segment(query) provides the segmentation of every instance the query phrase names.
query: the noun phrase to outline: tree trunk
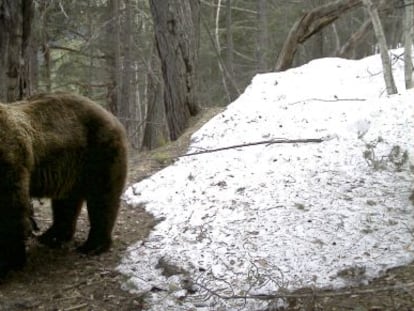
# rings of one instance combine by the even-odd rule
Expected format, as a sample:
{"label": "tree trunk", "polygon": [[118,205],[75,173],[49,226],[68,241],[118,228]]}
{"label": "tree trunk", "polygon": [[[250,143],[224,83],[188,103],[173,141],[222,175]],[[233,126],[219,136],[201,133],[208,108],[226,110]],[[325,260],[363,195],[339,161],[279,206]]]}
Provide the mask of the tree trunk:
{"label": "tree trunk", "polygon": [[51,69],[51,54],[48,42],[46,41],[45,41],[41,49],[43,54],[44,62],[44,73],[43,78],[45,86],[45,91],[50,92],[52,88]]}
{"label": "tree trunk", "polygon": [[108,108],[114,115],[119,116],[120,104],[122,100],[121,97],[122,94],[121,89],[121,75],[122,67],[121,59],[120,18],[119,0],[109,0],[107,4],[106,29],[105,51],[107,64],[109,71],[109,78],[107,94],[107,98]]}
{"label": "tree trunk", "polygon": [[[320,29],[320,31],[313,36],[313,42],[311,52],[310,50],[311,55],[311,59],[315,59],[324,57],[324,49],[325,51],[324,43],[324,39],[326,36],[324,29]],[[313,7],[319,7],[325,4],[323,0],[313,0],[312,3]]]}
{"label": "tree trunk", "polygon": [[198,1],[192,0],[179,1],[169,0],[162,1],[150,0],[149,2],[154,24],[156,43],[158,54],[160,58],[164,85],[164,100],[167,123],[171,140],[176,140],[187,126],[189,117],[198,113],[199,109],[197,101],[197,44],[196,31],[197,25],[194,25],[194,15],[199,15],[199,8]]}
{"label": "tree trunk", "polygon": [[165,144],[168,140],[168,129],[166,125],[165,108],[163,104],[163,96],[164,92],[163,87],[163,82],[160,80],[161,76],[159,72],[161,67],[158,55],[153,54],[148,70],[147,97],[147,112],[145,120],[145,126],[143,138],[142,148],[151,150]]}
{"label": "tree trunk", "polygon": [[[217,0],[217,7],[215,15],[215,36],[213,44],[215,48],[217,56],[218,64],[219,69],[222,74],[221,77],[225,93],[226,93],[228,102],[232,102],[232,95],[229,87],[227,82],[232,79],[228,70],[227,65],[223,59],[221,51],[220,37],[219,33],[220,27],[219,28],[220,20],[220,14],[222,5],[221,4],[221,0]],[[226,7],[231,6],[231,2],[228,2],[228,6],[227,4]],[[227,27],[225,31],[230,31]],[[229,26],[231,27],[231,23]]]}
{"label": "tree trunk", "polygon": [[234,51],[232,23],[232,7],[231,0],[226,0],[226,55],[226,65],[230,76],[234,78],[234,70],[233,66],[234,62],[234,58],[233,55]]}
{"label": "tree trunk", "polygon": [[112,108],[115,115],[119,116],[120,108],[122,101],[122,89],[121,74],[122,70],[121,63],[121,43],[120,34],[121,30],[120,23],[120,7],[119,0],[111,0],[112,5],[113,19],[113,42],[112,40],[113,48],[114,65],[113,70],[113,79],[114,83]]}
{"label": "tree trunk", "polygon": [[234,66],[234,52],[233,29],[232,4],[232,0],[226,0],[226,39],[225,62],[225,68],[223,68],[223,71],[227,71],[227,74],[222,75],[224,80],[227,77],[225,84],[228,89],[229,93],[229,98],[232,102],[239,94],[238,87],[233,87],[237,84],[234,78],[235,77]]}
{"label": "tree trunk", "polygon": [[122,100],[119,104],[119,116],[126,129],[129,141],[134,148],[138,149],[140,146],[142,137],[141,128],[141,118],[139,114],[139,95],[135,71],[136,71],[133,51],[134,41],[135,39],[132,33],[133,27],[133,6],[131,0],[124,0],[124,21],[121,26],[122,32],[122,41],[123,59],[122,74],[119,78],[121,79],[121,96]]}
{"label": "tree trunk", "polygon": [[257,72],[265,72],[268,70],[267,65],[267,59],[268,43],[269,39],[268,34],[267,9],[267,0],[257,0],[257,19],[258,23],[257,40],[256,50],[257,66]]}
{"label": "tree trunk", "polygon": [[1,74],[0,82],[1,84],[0,95],[3,100],[14,101],[22,98],[31,94],[30,75],[30,57],[28,48],[30,43],[31,27],[34,11],[33,0],[0,0],[0,51],[1,55],[0,64]]}
{"label": "tree trunk", "polygon": [[306,13],[300,18],[299,18],[291,29],[278,57],[275,68],[276,71],[282,71],[291,67],[293,60],[298,48],[298,45],[304,43],[309,38],[336,20],[343,14],[354,8],[355,8],[363,4],[361,0],[337,0],[337,1],[317,7]]}
{"label": "tree trunk", "polygon": [[380,51],[383,67],[383,71],[387,92],[388,95],[395,94],[397,93],[397,89],[394,80],[392,71],[392,67],[389,55],[386,41],[385,36],[379,16],[377,8],[373,4],[371,0],[362,0],[370,16],[373,26],[378,43]]}
{"label": "tree trunk", "polygon": [[[234,78],[232,77],[227,69],[226,64],[221,55],[219,46],[219,42],[217,42],[217,38],[214,38],[213,34],[211,33],[210,29],[206,23],[203,23],[203,26],[213,48],[221,75],[221,78],[228,103],[231,102],[232,96],[230,91],[230,87],[227,84],[227,82],[230,83],[231,87],[235,92],[238,97],[241,93],[241,92]],[[216,16],[217,19],[217,13]]]}
{"label": "tree trunk", "polygon": [[336,52],[336,56],[345,58],[349,58],[353,59],[356,58],[355,52],[355,48],[366,38],[368,33],[371,29],[372,24],[370,19],[369,19],[365,21],[364,22],[357,31],[353,33],[344,45]]}
{"label": "tree trunk", "polygon": [[412,50],[414,29],[413,18],[414,20],[414,12],[412,0],[405,0],[405,4],[404,27],[404,46],[405,50],[404,54],[405,70],[405,83],[406,89],[410,89],[414,87],[413,78]]}

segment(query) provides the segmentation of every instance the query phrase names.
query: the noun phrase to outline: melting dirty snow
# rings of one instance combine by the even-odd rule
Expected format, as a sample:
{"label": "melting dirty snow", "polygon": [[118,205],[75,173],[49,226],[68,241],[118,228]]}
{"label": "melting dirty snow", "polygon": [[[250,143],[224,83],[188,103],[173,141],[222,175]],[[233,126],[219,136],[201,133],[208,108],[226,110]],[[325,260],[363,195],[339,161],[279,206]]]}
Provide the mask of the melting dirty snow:
{"label": "melting dirty snow", "polygon": [[282,289],[294,290],[303,287],[335,288],[366,283],[389,268],[409,263],[414,259],[413,208],[408,199],[413,186],[413,173],[410,168],[413,164],[414,92],[404,90],[403,62],[396,58],[404,52],[395,49],[393,60],[394,73],[400,93],[392,96],[386,95],[379,55],[356,61],[333,58],[315,60],[304,66],[283,72],[257,75],[241,96],[192,136],[189,153],[241,144],[278,139],[323,139],[322,143],[264,144],[181,158],[172,165],[127,190],[123,197],[131,207],[142,205],[160,221],[147,239],[131,246],[117,269],[127,276],[123,289],[146,295],[148,310],[264,310],[270,302],[257,299],[260,295],[271,295]]}

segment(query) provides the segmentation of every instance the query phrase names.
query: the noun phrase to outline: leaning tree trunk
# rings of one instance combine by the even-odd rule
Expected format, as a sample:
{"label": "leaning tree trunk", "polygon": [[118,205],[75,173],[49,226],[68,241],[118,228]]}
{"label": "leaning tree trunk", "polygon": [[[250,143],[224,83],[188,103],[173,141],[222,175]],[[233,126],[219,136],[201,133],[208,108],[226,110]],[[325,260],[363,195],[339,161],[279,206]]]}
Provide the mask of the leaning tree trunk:
{"label": "leaning tree trunk", "polygon": [[355,8],[363,4],[361,0],[338,0],[313,9],[299,18],[291,29],[278,56],[275,68],[275,71],[282,71],[290,68],[299,45],[305,42],[309,38],[320,31],[320,30],[329,25],[339,18],[343,14],[354,8]]}
{"label": "leaning tree trunk", "polygon": [[23,98],[31,93],[30,74],[30,61],[29,48],[31,30],[31,26],[34,10],[33,0],[0,0],[0,85],[0,96],[2,100],[13,101]]}
{"label": "leaning tree trunk", "polygon": [[199,5],[197,0],[184,0],[180,1],[172,0],[150,0],[149,2],[154,24],[155,36],[158,54],[160,58],[164,85],[164,103],[167,123],[171,140],[176,140],[187,126],[190,116],[197,114],[199,110],[197,99],[197,45],[197,27],[196,23],[199,15]]}
{"label": "leaning tree trunk", "polygon": [[392,72],[392,67],[389,55],[386,41],[385,36],[379,16],[377,8],[373,4],[371,0],[362,0],[370,16],[378,43],[380,51],[381,58],[383,66],[383,70],[386,87],[388,95],[395,94],[397,93],[397,89],[394,80]]}

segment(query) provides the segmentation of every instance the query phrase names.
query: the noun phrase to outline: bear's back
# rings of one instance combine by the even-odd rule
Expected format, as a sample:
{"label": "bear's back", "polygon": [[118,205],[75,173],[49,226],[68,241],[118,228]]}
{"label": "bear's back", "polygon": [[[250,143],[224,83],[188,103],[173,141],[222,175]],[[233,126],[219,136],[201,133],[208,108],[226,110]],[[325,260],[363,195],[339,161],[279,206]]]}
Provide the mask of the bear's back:
{"label": "bear's back", "polygon": [[31,195],[37,197],[60,197],[69,191],[76,185],[80,188],[86,185],[79,177],[88,175],[80,171],[90,171],[97,162],[109,162],[113,154],[126,154],[127,139],[123,127],[117,119],[109,112],[99,105],[84,97],[68,93],[57,93],[53,94],[38,94],[23,101],[5,105],[8,112],[9,124],[12,120],[16,124],[19,146],[23,146],[27,165],[31,165]]}

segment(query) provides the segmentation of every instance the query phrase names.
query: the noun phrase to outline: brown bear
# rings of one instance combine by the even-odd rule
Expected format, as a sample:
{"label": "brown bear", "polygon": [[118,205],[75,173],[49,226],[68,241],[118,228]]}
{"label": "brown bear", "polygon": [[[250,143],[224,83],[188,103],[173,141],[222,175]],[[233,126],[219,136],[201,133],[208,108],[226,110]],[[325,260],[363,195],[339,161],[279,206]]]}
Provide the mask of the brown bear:
{"label": "brown bear", "polygon": [[111,236],[118,210],[127,172],[127,140],[123,126],[113,115],[97,104],[84,97],[67,93],[37,95],[22,101],[10,104],[0,104],[0,277],[11,270],[21,268],[26,260],[25,241],[30,229],[31,197],[50,197],[53,214],[53,222],[49,229],[39,237],[41,243],[51,247],[59,246],[73,237],[77,220],[82,204],[86,201],[90,225],[89,235],[85,243],[79,247],[79,251],[90,254],[98,254],[107,250],[111,244]]}

